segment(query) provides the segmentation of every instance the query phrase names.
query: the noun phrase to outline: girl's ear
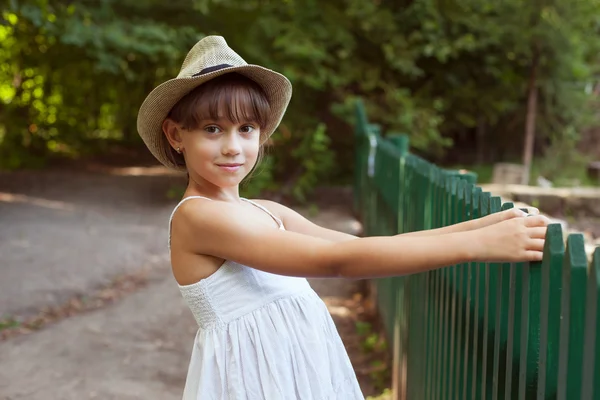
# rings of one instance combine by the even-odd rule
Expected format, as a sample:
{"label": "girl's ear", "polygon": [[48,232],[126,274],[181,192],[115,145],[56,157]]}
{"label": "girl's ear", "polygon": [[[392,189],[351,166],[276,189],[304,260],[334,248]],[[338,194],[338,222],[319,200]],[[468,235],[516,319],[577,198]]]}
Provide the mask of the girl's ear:
{"label": "girl's ear", "polygon": [[162,128],[163,131],[173,149],[182,148],[182,140],[180,132],[179,126],[176,122],[169,118],[168,118],[163,121]]}

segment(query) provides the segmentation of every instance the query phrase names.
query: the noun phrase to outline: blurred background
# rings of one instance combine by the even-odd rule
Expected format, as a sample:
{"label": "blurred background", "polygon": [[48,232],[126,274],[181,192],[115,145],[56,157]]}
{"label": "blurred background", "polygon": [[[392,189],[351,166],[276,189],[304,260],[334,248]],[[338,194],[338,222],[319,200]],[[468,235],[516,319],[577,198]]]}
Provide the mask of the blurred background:
{"label": "blurred background", "polygon": [[352,102],[358,96],[364,98],[370,119],[382,125],[384,130],[410,134],[413,149],[437,164],[466,166],[480,173],[480,182],[490,178],[493,162],[522,162],[527,134],[534,137],[529,150],[533,156],[531,181],[539,175],[560,185],[591,184],[585,171],[591,159],[600,159],[597,106],[599,87],[600,3],[594,0],[497,1],[485,0],[334,0],[325,2],[313,0],[168,0],[92,0],[82,1],[15,0],[3,2],[0,35],[0,169],[40,168],[62,158],[87,158],[106,155],[128,159],[134,154],[147,155],[136,131],[136,113],[145,96],[156,85],[175,76],[187,51],[204,35],[219,34],[250,63],[261,64],[285,74],[294,84],[294,97],[282,125],[272,140],[275,148],[253,185],[254,189],[282,189],[300,199],[318,182],[345,183],[351,181],[353,153]]}
{"label": "blurred background", "polygon": [[[361,97],[370,120],[380,125],[382,132],[408,134],[412,152],[446,168],[476,171],[479,183],[500,182],[575,189],[586,186],[585,205],[573,221],[600,238],[600,112],[600,0],[81,0],[0,0],[0,361],[11,368],[0,368],[0,399],[180,398],[196,326],[171,279],[166,244],[168,216],[185,188],[185,175],[167,172],[153,159],[136,132],[136,116],[143,99],[156,85],[176,76],[187,52],[203,35],[220,34],[246,61],[282,72],[294,86],[293,100],[258,172],[243,188],[243,196],[268,197],[292,204],[297,210],[323,226],[359,235],[361,227],[352,214],[352,186],[354,161],[354,104]],[[377,395],[390,385],[388,351],[360,282],[312,281],[313,285],[326,301],[347,347],[366,395]],[[545,203],[531,203],[564,216],[574,211],[560,192]]]}

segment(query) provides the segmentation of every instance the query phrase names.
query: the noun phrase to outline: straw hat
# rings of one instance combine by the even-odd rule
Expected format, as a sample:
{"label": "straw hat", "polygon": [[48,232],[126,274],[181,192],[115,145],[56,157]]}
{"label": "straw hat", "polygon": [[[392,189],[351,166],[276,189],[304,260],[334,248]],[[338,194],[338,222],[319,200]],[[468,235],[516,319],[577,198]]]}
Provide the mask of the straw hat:
{"label": "straw hat", "polygon": [[261,130],[267,138],[272,134],[280,123],[290,100],[292,92],[291,84],[286,77],[276,72],[260,66],[248,64],[236,53],[229,47],[223,37],[217,36],[207,36],[199,41],[188,53],[177,77],[163,83],[154,89],[145,99],[139,111],[137,121],[137,129],[144,142],[155,157],[165,166],[181,171],[185,171],[185,167],[174,163],[169,155],[172,151],[167,140],[163,138],[162,124],[173,107],[180,99],[201,84],[226,73],[237,72],[257,82],[265,92],[271,111],[266,124]]}

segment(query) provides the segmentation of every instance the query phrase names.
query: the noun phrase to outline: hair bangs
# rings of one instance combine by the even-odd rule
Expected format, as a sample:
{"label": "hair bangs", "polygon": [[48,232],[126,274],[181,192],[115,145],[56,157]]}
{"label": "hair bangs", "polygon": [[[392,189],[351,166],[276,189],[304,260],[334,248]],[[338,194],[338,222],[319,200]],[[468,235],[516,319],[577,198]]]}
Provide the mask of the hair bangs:
{"label": "hair bangs", "polygon": [[238,124],[246,122],[253,122],[262,127],[266,124],[266,117],[269,110],[268,104],[265,97],[251,87],[245,86],[228,86],[224,87],[209,97],[205,103],[208,107],[199,107],[196,116],[197,122],[205,119],[218,120],[226,119],[231,122]]}
{"label": "hair bangs", "polygon": [[258,83],[240,74],[234,73],[229,73],[213,79],[201,85],[180,100],[172,110],[169,116],[175,121],[181,123],[185,129],[197,129],[203,121],[212,120],[210,121],[227,120],[236,124],[248,122],[256,123],[261,128],[265,126],[270,108],[266,95]]}

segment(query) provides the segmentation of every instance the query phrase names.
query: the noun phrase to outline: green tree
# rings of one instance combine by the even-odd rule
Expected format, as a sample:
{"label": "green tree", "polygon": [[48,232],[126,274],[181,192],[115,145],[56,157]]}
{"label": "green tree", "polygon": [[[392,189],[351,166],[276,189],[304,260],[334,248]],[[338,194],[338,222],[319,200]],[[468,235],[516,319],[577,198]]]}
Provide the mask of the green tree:
{"label": "green tree", "polygon": [[[415,150],[436,161],[457,157],[461,162],[514,159],[523,155],[526,124],[531,133],[526,155],[570,135],[596,123],[586,86],[597,84],[599,0],[500,0],[414,0],[408,1],[318,0],[173,0],[165,3],[157,0],[104,0],[68,3],[45,0],[12,0],[3,7],[0,35],[0,167],[30,166],[55,154],[74,155],[104,150],[110,144],[142,146],[134,130],[137,110],[147,92],[158,83],[175,76],[186,52],[204,34],[220,34],[249,62],[264,65],[284,73],[294,84],[294,96],[281,128],[273,138],[278,150],[272,154],[269,170],[273,180],[292,188],[295,183],[347,179],[352,170],[352,99],[363,97],[371,119],[388,131],[408,133]],[[317,155],[309,144],[322,123],[326,147]],[[312,168],[328,159],[332,168]],[[453,143],[461,152],[446,152]],[[306,159],[315,161],[308,169]]]}

